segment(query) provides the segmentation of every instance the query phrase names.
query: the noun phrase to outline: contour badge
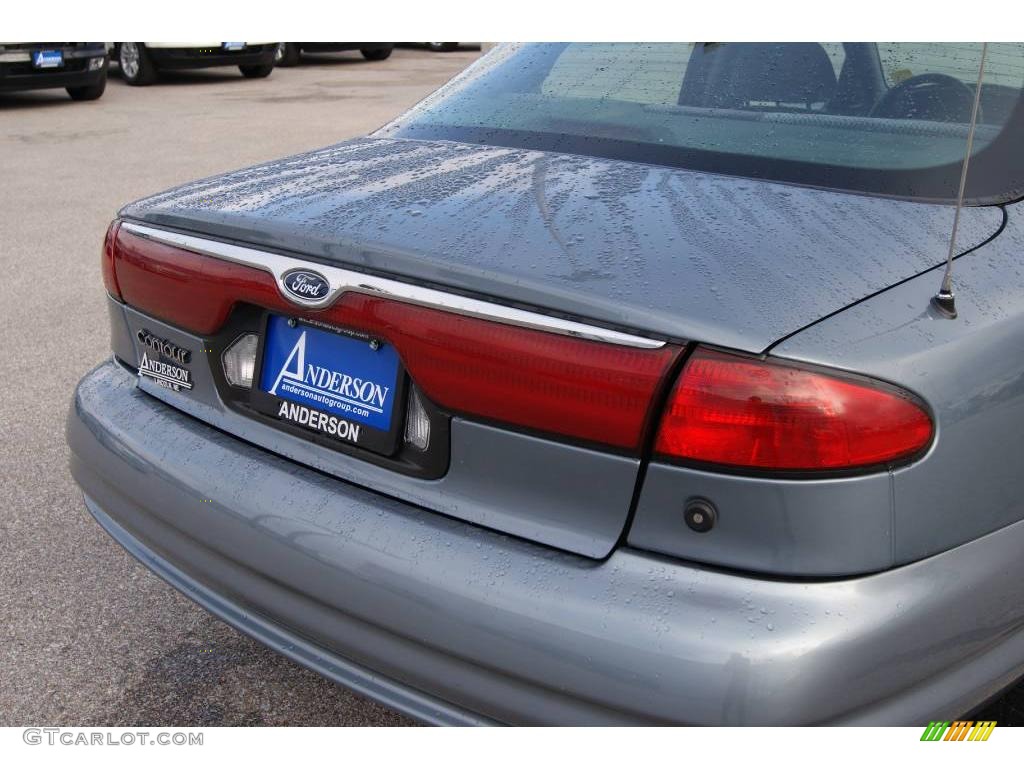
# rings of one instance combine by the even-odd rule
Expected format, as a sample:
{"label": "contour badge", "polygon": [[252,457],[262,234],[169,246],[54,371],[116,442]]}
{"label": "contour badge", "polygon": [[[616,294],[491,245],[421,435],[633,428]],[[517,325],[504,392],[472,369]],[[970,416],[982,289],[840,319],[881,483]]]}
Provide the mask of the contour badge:
{"label": "contour badge", "polygon": [[326,278],[314,271],[302,269],[297,269],[287,273],[282,277],[282,282],[288,297],[302,304],[320,302],[327,298],[330,291],[330,286]]}
{"label": "contour badge", "polygon": [[189,364],[192,353],[187,349],[180,347],[172,342],[154,335],[146,329],[140,329],[137,333],[137,338],[140,344],[161,355],[181,364]]}

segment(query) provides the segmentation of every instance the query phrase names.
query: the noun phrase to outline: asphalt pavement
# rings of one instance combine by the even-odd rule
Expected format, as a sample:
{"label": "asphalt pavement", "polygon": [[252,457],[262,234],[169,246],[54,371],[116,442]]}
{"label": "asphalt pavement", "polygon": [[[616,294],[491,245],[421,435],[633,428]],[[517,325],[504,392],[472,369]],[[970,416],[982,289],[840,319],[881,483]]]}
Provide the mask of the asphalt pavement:
{"label": "asphalt pavement", "polygon": [[[308,672],[220,623],[137,564],[92,521],[67,470],[64,419],[74,385],[83,374],[109,354],[107,317],[99,266],[100,244],[109,221],[123,203],[186,181],[329,144],[373,130],[419,100],[479,56],[477,50],[443,54],[399,48],[387,62],[366,62],[356,53],[310,56],[301,67],[276,70],[267,80],[245,80],[232,68],[172,75],[147,88],[130,88],[113,73],[102,100],[75,104],[60,90],[0,96],[0,349],[0,725],[208,726],[227,725],[407,725],[409,720]],[[1020,686],[982,714],[1003,724],[1024,723],[1024,687]]]}
{"label": "asphalt pavement", "polygon": [[109,334],[99,262],[100,244],[109,221],[123,203],[193,179],[330,144],[374,130],[438,87],[480,55],[472,49],[447,54],[399,48],[386,62],[366,62],[357,52],[308,56],[301,67],[275,70],[266,80],[246,80],[232,67],[170,75],[151,87],[129,88],[113,69],[105,95],[96,102],[72,102],[62,90],[0,95],[0,304],[0,378],[4,392],[0,405],[0,725],[406,725],[408,720],[286,660],[216,620],[139,565],[94,524],[68,471],[63,422],[75,383],[86,372],[109,355]]}

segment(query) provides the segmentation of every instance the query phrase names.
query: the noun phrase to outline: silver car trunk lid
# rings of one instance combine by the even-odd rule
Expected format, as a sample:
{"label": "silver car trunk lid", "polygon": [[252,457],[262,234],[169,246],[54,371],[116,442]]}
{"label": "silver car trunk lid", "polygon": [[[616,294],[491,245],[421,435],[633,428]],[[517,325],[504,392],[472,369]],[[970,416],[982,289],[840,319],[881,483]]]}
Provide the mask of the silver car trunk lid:
{"label": "silver car trunk lid", "polygon": [[[371,271],[666,338],[704,341],[754,352],[840,308],[942,262],[954,213],[950,205],[899,201],[573,155],[436,142],[366,138],[188,184],[132,204],[121,213],[129,218],[305,256],[317,261]],[[963,212],[959,242],[964,251],[997,231],[1002,216],[996,208],[969,208]]]}

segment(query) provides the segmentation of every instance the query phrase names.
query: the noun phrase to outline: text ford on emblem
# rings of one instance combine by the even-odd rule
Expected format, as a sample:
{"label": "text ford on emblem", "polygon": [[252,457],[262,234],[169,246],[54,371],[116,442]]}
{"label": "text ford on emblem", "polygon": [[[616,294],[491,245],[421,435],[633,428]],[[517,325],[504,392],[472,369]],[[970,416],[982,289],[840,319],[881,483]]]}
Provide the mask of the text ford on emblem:
{"label": "text ford on emblem", "polygon": [[330,289],[328,281],[318,273],[308,270],[299,269],[290,271],[283,276],[282,281],[285,291],[301,303],[315,303],[323,300],[328,296]]}

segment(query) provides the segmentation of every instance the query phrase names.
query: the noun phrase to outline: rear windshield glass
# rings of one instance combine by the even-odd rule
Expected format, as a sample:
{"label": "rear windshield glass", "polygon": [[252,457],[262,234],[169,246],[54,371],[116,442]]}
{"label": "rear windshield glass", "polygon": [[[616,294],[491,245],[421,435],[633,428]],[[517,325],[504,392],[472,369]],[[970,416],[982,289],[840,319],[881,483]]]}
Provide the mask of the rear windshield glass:
{"label": "rear windshield glass", "polygon": [[[952,199],[956,196],[983,49],[980,43],[713,43],[631,44],[531,44],[502,46],[384,130],[381,134],[411,138],[439,139],[566,152],[915,199]],[[967,194],[970,203],[988,203],[1020,198],[1024,192],[1022,89],[1024,85],[1024,43],[991,43],[987,51]]]}

